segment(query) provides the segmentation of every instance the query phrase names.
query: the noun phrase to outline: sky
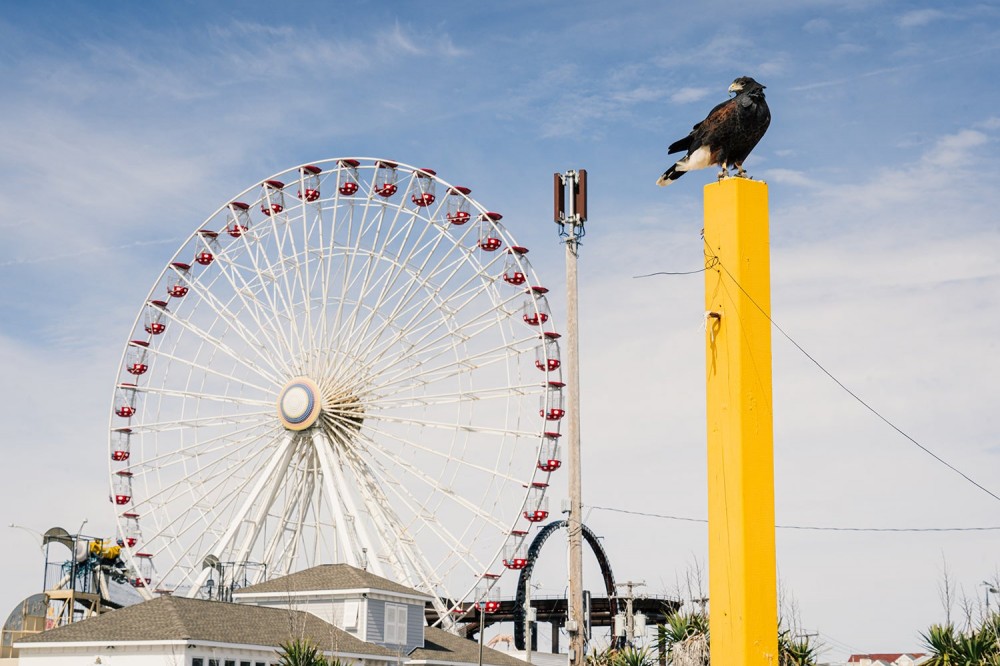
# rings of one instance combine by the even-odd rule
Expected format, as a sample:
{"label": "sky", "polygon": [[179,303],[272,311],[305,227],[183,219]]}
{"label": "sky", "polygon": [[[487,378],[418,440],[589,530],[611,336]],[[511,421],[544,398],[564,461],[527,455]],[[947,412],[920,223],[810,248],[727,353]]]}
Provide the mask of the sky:
{"label": "sky", "polygon": [[[1000,4],[837,0],[675,3],[587,1],[476,3],[444,1],[431,3],[366,2],[314,3],[290,9],[270,3],[11,3],[0,17],[0,178],[9,192],[0,211],[0,426],[4,459],[0,488],[0,608],[41,590],[42,558],[35,533],[56,525],[93,534],[113,534],[114,507],[107,502],[107,417],[121,351],[152,282],[185,238],[237,192],[293,165],[342,156],[377,156],[435,169],[446,181],[468,185],[486,208],[498,211],[548,287],[555,316],[565,317],[563,250],[551,219],[551,173],[582,168],[589,170],[590,208],[579,264],[583,498],[586,524],[602,538],[618,579],[644,582],[646,594],[685,594],[683,580],[705,567],[707,541],[702,275],[636,276],[701,269],[702,187],[715,179],[714,169],[690,173],[664,190],[653,183],[672,161],[665,149],[725,97],[730,81],[746,74],[765,84],[772,125],[745,165],[752,176],[769,183],[773,337],[777,565],[783,607],[803,632],[814,634],[831,662],[852,653],[914,651],[928,625],[982,612],[987,582],[998,579],[997,385],[1000,368],[1000,110]],[[538,583],[554,595],[565,587],[556,576]],[[949,609],[941,594],[945,579],[954,586]]]}

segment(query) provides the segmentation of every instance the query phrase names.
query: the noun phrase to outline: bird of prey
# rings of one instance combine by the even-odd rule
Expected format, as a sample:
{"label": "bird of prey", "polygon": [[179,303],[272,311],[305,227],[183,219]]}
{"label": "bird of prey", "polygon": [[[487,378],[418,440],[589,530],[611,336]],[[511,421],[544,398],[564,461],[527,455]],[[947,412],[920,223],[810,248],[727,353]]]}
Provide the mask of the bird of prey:
{"label": "bird of prey", "polygon": [[689,135],[671,144],[668,149],[668,154],[687,151],[686,155],[666,170],[656,182],[661,186],[668,185],[688,171],[705,168],[712,165],[721,166],[720,179],[728,177],[730,167],[736,167],[738,177],[746,177],[746,172],[741,165],[765,133],[770,123],[770,112],[763,92],[765,87],[750,77],[744,76],[736,79],[729,88],[729,93],[735,93],[734,97],[714,107],[705,119],[694,126]]}

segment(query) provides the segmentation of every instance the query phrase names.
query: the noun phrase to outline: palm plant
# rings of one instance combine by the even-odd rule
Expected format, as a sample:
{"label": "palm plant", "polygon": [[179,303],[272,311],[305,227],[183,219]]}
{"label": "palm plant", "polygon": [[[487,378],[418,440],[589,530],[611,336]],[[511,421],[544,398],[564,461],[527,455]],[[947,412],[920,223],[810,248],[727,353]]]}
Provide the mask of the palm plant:
{"label": "palm plant", "polygon": [[964,666],[989,666],[995,662],[998,655],[996,638],[991,630],[985,624],[972,632],[958,634],[955,644],[955,651],[958,663]]}
{"label": "palm plant", "polygon": [[616,650],[612,647],[607,647],[605,649],[593,652],[586,657],[587,666],[611,666]]}
{"label": "palm plant", "polygon": [[675,613],[667,618],[667,623],[660,626],[659,640],[665,649],[669,663],[678,666],[709,666],[709,628],[708,617],[703,612],[693,611],[684,613]]}
{"label": "palm plant", "polygon": [[634,647],[629,646],[616,651],[613,656],[611,662],[612,666],[652,666],[654,659],[650,651],[646,648],[639,649]]}
{"label": "palm plant", "polygon": [[327,666],[328,662],[326,658],[322,655],[318,647],[310,642],[308,639],[296,639],[280,645],[278,666]]}
{"label": "palm plant", "polygon": [[779,666],[816,666],[819,651],[816,645],[812,643],[809,636],[794,636],[791,630],[779,630],[778,638]]}
{"label": "palm plant", "polygon": [[920,634],[922,641],[930,653],[930,658],[925,666],[960,666],[956,645],[958,641],[958,633],[951,624],[936,624],[929,627],[928,632]]}

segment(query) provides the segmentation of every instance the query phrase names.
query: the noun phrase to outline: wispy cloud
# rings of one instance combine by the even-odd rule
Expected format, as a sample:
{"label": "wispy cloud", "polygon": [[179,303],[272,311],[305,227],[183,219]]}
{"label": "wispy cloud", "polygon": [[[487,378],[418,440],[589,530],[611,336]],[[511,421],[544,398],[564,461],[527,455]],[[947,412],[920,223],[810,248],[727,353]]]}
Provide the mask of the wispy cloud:
{"label": "wispy cloud", "polygon": [[677,104],[683,104],[700,101],[709,95],[711,91],[707,88],[703,87],[684,87],[674,92],[670,97],[670,102]]}
{"label": "wispy cloud", "polygon": [[910,28],[921,27],[947,18],[948,14],[936,9],[926,8],[906,12],[897,18],[897,24],[904,28]]}

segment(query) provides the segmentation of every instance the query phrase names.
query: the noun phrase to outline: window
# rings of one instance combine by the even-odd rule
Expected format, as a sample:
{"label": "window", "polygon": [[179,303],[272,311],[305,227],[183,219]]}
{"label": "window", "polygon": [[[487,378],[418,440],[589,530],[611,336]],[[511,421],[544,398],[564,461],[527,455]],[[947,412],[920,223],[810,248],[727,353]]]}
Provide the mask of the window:
{"label": "window", "polygon": [[211,659],[211,657],[208,661],[208,665],[211,666],[219,666],[219,660],[217,659]]}
{"label": "window", "polygon": [[235,661],[236,660],[225,660],[224,664],[226,665],[224,666],[236,666]]}
{"label": "window", "polygon": [[406,645],[407,623],[407,606],[387,603],[385,606],[385,623],[384,642],[388,644],[401,645]]}
{"label": "window", "polygon": [[348,600],[344,602],[343,609],[344,616],[343,625],[344,630],[358,630],[358,620],[360,607],[360,603],[355,600]]}
{"label": "window", "polygon": [[251,666],[251,662],[249,661],[241,661],[240,664],[240,666]]}
{"label": "window", "polygon": [[199,657],[195,657],[193,658],[192,659],[192,666],[203,666],[204,662],[203,658]]}

